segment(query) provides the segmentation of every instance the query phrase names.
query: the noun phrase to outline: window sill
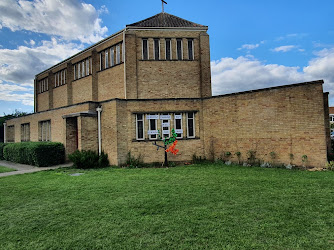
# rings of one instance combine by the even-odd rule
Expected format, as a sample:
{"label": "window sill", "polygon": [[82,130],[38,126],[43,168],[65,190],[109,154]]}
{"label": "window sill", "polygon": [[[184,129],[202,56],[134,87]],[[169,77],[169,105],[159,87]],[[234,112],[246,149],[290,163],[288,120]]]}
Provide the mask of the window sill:
{"label": "window sill", "polygon": [[[81,80],[90,76],[92,76],[92,74],[89,74],[89,75],[79,78],[75,80],[73,80],[73,82]],[[64,86],[63,84],[62,86]],[[60,86],[59,85],[59,87],[60,87]]]}
{"label": "window sill", "polygon": [[124,62],[121,62],[121,63],[113,65],[113,66],[107,68],[97,71],[98,73],[104,71],[118,66],[124,64]]}

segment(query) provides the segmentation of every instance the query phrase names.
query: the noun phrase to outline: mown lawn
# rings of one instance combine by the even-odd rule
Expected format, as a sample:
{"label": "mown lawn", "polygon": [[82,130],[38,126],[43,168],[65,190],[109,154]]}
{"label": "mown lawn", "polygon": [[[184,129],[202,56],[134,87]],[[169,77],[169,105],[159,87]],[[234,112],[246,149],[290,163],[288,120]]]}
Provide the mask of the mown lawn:
{"label": "mown lawn", "polygon": [[9,168],[2,166],[0,166],[0,173],[2,173],[16,171],[15,169]]}
{"label": "mown lawn", "polygon": [[[325,249],[334,248],[334,172],[312,172],[293,170],[252,168],[236,166],[210,165],[193,165],[164,169],[128,169],[78,170],[71,169],[41,172],[0,178],[0,249],[163,249],[301,249]],[[75,172],[85,173],[80,176],[68,176]]]}

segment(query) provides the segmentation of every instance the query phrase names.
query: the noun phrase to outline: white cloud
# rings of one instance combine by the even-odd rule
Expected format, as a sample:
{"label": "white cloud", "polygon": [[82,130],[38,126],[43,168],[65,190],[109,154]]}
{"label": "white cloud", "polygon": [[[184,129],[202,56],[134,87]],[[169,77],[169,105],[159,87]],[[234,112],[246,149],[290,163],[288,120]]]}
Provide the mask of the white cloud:
{"label": "white cloud", "polygon": [[298,47],[294,45],[285,45],[287,46],[283,46],[277,47],[273,49],[272,50],[272,51],[279,52],[287,52],[292,50]]}
{"label": "white cloud", "polygon": [[238,59],[228,58],[223,58],[217,61],[211,62],[212,76],[212,89],[214,95],[238,92],[275,86],[279,85],[305,81],[307,79],[303,74],[298,72],[299,67],[287,67],[282,65],[272,64],[265,64],[256,59],[241,57],[236,58]]}
{"label": "white cloud", "polygon": [[83,49],[83,46],[75,43],[68,43],[62,42],[53,37],[50,41],[42,41],[40,46],[31,48],[26,46],[21,46],[16,49],[11,50],[9,49],[0,49],[0,79],[18,84],[22,84],[33,85],[34,75],[67,58]]}
{"label": "white cloud", "polygon": [[79,40],[85,43],[94,43],[102,39],[108,30],[105,26],[101,26],[102,21],[99,17],[99,13],[105,13],[108,11],[105,6],[99,11],[94,8],[91,4],[87,4],[77,0],[17,0],[7,0],[5,1],[0,1],[0,26],[9,28],[13,31],[24,30],[47,34],[54,36],[59,36],[67,40]]}
{"label": "white cloud", "polygon": [[314,77],[318,78],[322,78],[326,79],[327,83],[326,84],[327,89],[334,93],[334,48],[330,49],[324,49],[316,53],[317,57],[313,59],[310,61],[308,66],[303,69],[305,73]]}
{"label": "white cloud", "polygon": [[324,49],[316,53],[316,58],[309,61],[308,66],[301,69],[298,67],[288,67],[283,65],[271,64],[267,64],[251,57],[240,57],[236,59],[232,58],[223,58],[217,61],[211,61],[212,79],[212,87],[213,95],[225,94],[243,91],[245,91],[282,85],[323,79],[325,82],[324,87],[324,91],[330,92],[330,101],[331,105],[334,105],[334,48],[330,49]]}
{"label": "white cloud", "polygon": [[25,105],[32,106],[34,105],[33,98],[34,98],[33,93],[33,88],[26,87],[18,85],[12,84],[5,84],[0,79],[0,100],[5,101],[13,101],[20,102]]}
{"label": "white cloud", "polygon": [[246,49],[244,50],[252,50],[259,47],[261,45],[259,44],[264,44],[265,41],[261,41],[260,43],[256,44],[246,44],[242,45],[239,49],[238,47],[238,50]]}

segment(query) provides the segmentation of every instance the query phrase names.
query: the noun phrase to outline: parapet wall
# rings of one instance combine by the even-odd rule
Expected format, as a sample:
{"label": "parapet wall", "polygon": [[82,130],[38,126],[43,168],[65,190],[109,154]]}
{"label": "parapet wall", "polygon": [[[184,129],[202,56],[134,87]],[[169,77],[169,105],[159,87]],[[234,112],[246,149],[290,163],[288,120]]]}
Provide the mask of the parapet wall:
{"label": "parapet wall", "polygon": [[[203,107],[204,125],[205,153],[208,158],[219,158],[226,152],[232,152],[231,160],[237,161],[236,152],[241,152],[241,161],[247,161],[247,152],[252,151],[256,152],[255,156],[258,161],[279,164],[283,163],[288,164],[324,167],[327,160],[327,150],[326,133],[325,118],[326,108],[322,86],[322,81],[306,83],[248,92],[205,99]],[[302,161],[303,155],[307,155],[307,161]]]}

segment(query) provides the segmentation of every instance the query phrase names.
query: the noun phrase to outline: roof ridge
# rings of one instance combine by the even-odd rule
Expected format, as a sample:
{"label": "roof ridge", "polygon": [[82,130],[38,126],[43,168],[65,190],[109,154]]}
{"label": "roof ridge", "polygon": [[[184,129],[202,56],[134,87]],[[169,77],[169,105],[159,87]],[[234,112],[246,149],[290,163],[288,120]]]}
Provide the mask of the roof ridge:
{"label": "roof ridge", "polygon": [[201,27],[206,28],[208,27],[200,24],[198,24],[193,22],[165,12],[162,12],[155,15],[145,19],[125,26],[128,27]]}

